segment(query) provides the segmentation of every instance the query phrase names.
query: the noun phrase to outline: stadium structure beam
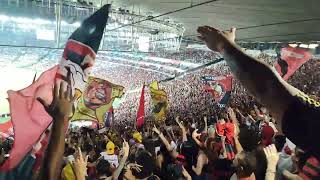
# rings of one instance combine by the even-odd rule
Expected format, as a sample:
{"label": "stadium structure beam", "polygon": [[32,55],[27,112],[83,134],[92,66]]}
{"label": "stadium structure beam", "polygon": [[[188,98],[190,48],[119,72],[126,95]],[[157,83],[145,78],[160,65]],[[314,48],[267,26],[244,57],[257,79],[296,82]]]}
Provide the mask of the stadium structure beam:
{"label": "stadium structure beam", "polygon": [[59,48],[60,43],[61,27],[61,7],[62,1],[60,0],[58,0],[56,4],[56,47]]}

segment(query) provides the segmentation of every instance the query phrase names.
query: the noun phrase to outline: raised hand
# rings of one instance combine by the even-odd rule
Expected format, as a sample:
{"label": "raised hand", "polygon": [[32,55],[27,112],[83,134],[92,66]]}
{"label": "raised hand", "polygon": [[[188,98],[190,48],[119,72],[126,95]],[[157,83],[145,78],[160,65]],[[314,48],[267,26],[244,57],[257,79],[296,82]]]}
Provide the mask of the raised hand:
{"label": "raised hand", "polygon": [[144,167],[140,165],[135,163],[129,163],[127,166],[128,169],[135,170],[137,172],[141,172],[142,171],[141,168]]}
{"label": "raised hand", "polygon": [[268,147],[264,148],[264,153],[265,153],[268,164],[268,166],[267,170],[274,171],[275,173],[277,162],[278,164],[279,156],[279,155],[276,148],[274,144],[270,145]]}
{"label": "raised hand", "polygon": [[232,120],[236,119],[236,115],[232,108],[230,106],[227,110],[227,112],[229,116]]}
{"label": "raised hand", "polygon": [[179,121],[179,116],[177,116],[175,120],[178,125],[179,126],[181,130],[185,131],[185,128],[183,124],[181,124],[183,123]]}
{"label": "raised hand", "polygon": [[154,125],[153,130],[152,128],[153,132],[154,132],[158,134],[159,135],[161,133],[159,129]]}
{"label": "raised hand", "polygon": [[193,139],[195,139],[201,136],[201,135],[202,134],[198,133],[198,129],[195,129],[192,134]]}
{"label": "raised hand", "polygon": [[86,173],[87,169],[88,156],[87,156],[84,158],[80,148],[78,147],[77,157],[76,155],[75,160],[72,164],[72,166],[75,176],[76,174],[77,179],[82,180],[86,179],[85,178]]}
{"label": "raised hand", "polygon": [[203,27],[198,27],[197,31],[200,33],[200,37],[199,35],[198,38],[206,43],[208,47],[209,48],[214,51],[222,52],[227,41],[228,42],[234,43],[235,39],[235,34],[236,28],[232,28],[228,31],[220,31],[212,27],[208,26],[201,26]]}
{"label": "raised hand", "polygon": [[55,117],[60,117],[64,118],[66,117],[70,117],[70,116],[72,112],[73,104],[76,98],[75,96],[72,96],[71,86],[68,84],[68,86],[65,82],[61,81],[60,85],[59,85],[56,83],[54,87],[54,94],[52,103],[49,105],[42,99],[41,98],[37,98],[38,101],[43,105],[45,109],[48,113],[50,115],[55,119],[57,118]]}
{"label": "raised hand", "polygon": [[128,157],[129,155],[130,148],[128,143],[124,138],[123,140],[123,146],[122,150],[123,148],[124,157]]}

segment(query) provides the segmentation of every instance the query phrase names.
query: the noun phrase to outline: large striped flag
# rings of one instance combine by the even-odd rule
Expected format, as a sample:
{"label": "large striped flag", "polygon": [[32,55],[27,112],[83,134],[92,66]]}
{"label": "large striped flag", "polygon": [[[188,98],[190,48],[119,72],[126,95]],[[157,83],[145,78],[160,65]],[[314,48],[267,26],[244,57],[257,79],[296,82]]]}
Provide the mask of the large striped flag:
{"label": "large striped flag", "polygon": [[164,121],[166,117],[168,106],[168,102],[167,93],[162,89],[160,89],[157,81],[153,81],[150,85],[149,87],[150,89],[150,94],[152,99],[153,109],[153,114],[156,121]]}
{"label": "large striped flag", "polygon": [[230,98],[232,89],[232,79],[233,79],[231,75],[226,75],[228,76],[203,76],[202,79],[204,83],[204,90],[210,92],[217,103],[221,106],[225,106],[228,102]]}
{"label": "large striped flag", "polygon": [[80,97],[85,86],[95,59],[108,18],[110,7],[110,5],[106,5],[84,20],[82,24],[70,37],[66,44],[60,64],[46,71],[30,86],[20,91],[8,91],[11,118],[14,128],[14,142],[13,147],[10,153],[10,156],[0,168],[0,171],[4,171],[12,169],[17,166],[27,153],[37,141],[40,136],[49,125],[51,123],[52,119],[47,113],[41,103],[37,101],[37,98],[41,98],[45,103],[50,104],[53,98],[52,92],[55,81],[66,81],[71,83],[73,93],[76,93],[78,97]]}
{"label": "large striped flag", "polygon": [[282,48],[281,50],[281,54],[278,55],[278,58],[274,65],[275,68],[280,75],[284,80],[286,80],[294,74],[294,72],[298,69],[305,63],[312,58],[312,54],[308,51],[304,49],[298,48],[289,47],[285,48]]}
{"label": "large striped flag", "polygon": [[137,129],[141,129],[144,123],[145,109],[144,110],[145,100],[144,93],[145,89],[145,85],[143,85],[141,93],[139,105],[137,113],[136,127]]}

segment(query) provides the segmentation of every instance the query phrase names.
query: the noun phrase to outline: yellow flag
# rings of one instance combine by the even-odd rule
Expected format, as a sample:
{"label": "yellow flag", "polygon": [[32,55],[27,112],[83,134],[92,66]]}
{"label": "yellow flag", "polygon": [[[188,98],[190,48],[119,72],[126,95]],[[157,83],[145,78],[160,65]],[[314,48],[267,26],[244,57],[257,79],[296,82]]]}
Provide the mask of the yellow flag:
{"label": "yellow flag", "polygon": [[83,92],[78,100],[77,107],[73,116],[71,120],[73,121],[80,120],[88,120],[97,121],[100,123],[104,123],[104,116],[106,112],[110,109],[115,98],[121,98],[124,93],[124,87],[111,83],[105,80],[93,77],[89,77],[89,79],[85,91]]}
{"label": "yellow flag", "polygon": [[168,105],[168,101],[167,94],[164,90],[160,89],[159,88],[158,83],[157,81],[153,81],[149,86],[150,88],[150,92],[152,100],[153,108],[153,113],[156,121],[164,121],[167,113]]}

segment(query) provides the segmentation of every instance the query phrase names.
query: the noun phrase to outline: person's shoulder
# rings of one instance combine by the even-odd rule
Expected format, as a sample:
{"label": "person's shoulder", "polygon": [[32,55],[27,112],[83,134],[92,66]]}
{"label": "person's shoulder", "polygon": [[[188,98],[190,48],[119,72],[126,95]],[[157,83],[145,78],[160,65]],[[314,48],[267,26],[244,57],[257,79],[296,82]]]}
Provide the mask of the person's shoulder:
{"label": "person's shoulder", "polygon": [[312,98],[304,93],[303,92],[299,92],[295,97],[295,101],[293,101],[294,105],[296,103],[300,103],[307,107],[318,109],[320,112],[320,102],[313,98]]}

